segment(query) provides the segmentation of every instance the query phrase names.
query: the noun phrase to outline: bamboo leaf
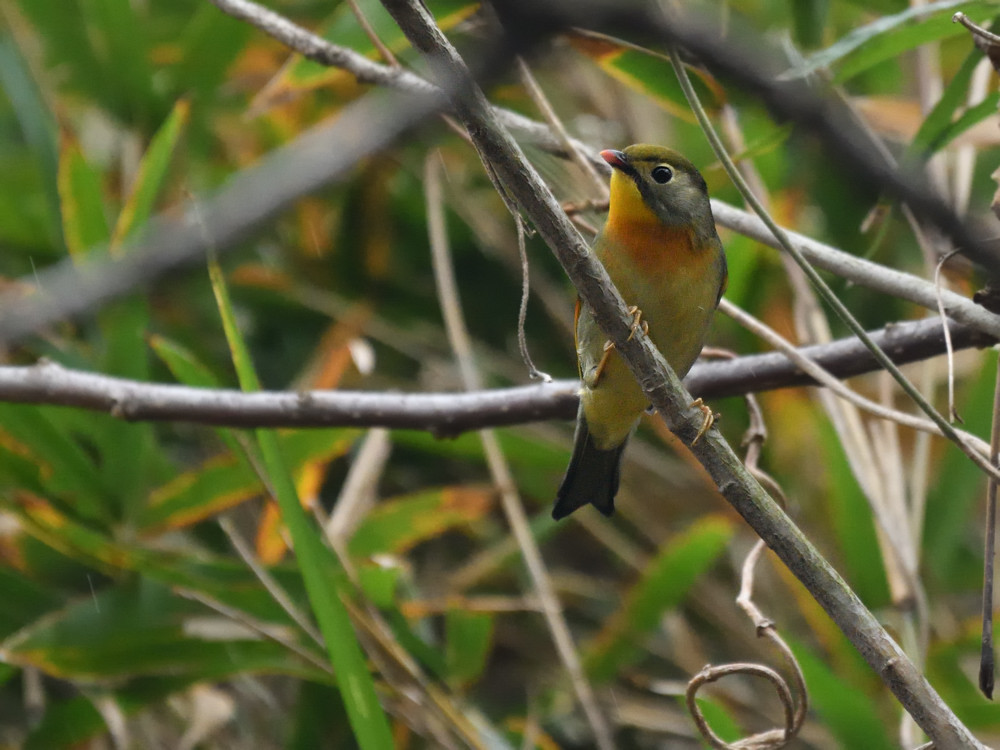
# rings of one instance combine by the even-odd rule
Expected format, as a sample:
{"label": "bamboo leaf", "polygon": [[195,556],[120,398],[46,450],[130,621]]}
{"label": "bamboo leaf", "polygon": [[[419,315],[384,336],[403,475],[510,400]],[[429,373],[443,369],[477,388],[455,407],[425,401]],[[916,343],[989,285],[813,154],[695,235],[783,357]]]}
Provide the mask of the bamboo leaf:
{"label": "bamboo leaf", "polygon": [[[337,569],[338,565],[331,552],[320,540],[317,529],[310,523],[298,498],[286,458],[272,430],[258,429],[256,435],[270,484],[290,534],[312,607],[325,641],[355,737],[363,750],[380,750],[393,745],[387,719],[378,701],[373,682],[339,592],[329,572]],[[209,263],[209,274],[235,367],[243,391],[259,391],[260,383],[236,320],[226,284],[216,260],[212,258]]]}
{"label": "bamboo leaf", "polygon": [[782,77],[787,78],[806,77],[819,70],[839,66],[834,77],[837,82],[845,81],[878,63],[887,60],[927,42],[967,33],[951,21],[952,14],[959,11],[972,14],[991,5],[984,0],[975,2],[964,0],[942,0],[938,2],[913,7],[896,14],[882,17],[864,26],[855,29],[830,46],[806,59],[804,63],[786,72]]}
{"label": "bamboo leaf", "polygon": [[482,518],[492,505],[493,495],[491,490],[461,487],[452,487],[439,490],[432,490],[380,503],[365,519],[351,538],[349,548],[352,555],[361,557],[384,553],[401,554],[420,542],[440,535],[447,530]]}
{"label": "bamboo leaf", "polygon": [[485,666],[492,645],[494,626],[494,617],[488,613],[467,611],[459,609],[449,609],[445,617],[445,639],[446,643],[445,664],[449,683],[456,687],[473,681],[480,676]]}
{"label": "bamboo leaf", "polygon": [[119,215],[111,241],[112,253],[137,229],[143,226],[152,214],[156,201],[162,190],[177,145],[190,116],[190,104],[185,100],[179,100],[170,115],[154,136],[140,163],[131,191]]}

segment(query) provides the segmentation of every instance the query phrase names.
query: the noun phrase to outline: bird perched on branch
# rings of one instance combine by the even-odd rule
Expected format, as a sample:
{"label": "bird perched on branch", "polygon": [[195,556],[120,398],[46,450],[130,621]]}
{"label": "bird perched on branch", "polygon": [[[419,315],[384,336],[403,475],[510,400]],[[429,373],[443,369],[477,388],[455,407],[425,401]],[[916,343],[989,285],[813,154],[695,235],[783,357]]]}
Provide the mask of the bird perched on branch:
{"label": "bird perched on branch", "polygon": [[[693,164],[677,152],[664,147],[641,144],[623,150],[604,150],[600,154],[613,169],[608,217],[592,248],[634,315],[633,335],[640,329],[647,333],[679,377],[683,378],[699,355],[714,312],[728,281],[724,251],[716,231],[705,181]],[[577,299],[576,312],[576,343],[582,387],[572,458],[557,495],[552,517],[559,520],[589,502],[605,515],[612,515],[619,483],[621,458],[628,438],[649,402],[629,369],[598,326],[591,311]],[[700,436],[711,426],[712,412],[697,400],[707,417]]]}

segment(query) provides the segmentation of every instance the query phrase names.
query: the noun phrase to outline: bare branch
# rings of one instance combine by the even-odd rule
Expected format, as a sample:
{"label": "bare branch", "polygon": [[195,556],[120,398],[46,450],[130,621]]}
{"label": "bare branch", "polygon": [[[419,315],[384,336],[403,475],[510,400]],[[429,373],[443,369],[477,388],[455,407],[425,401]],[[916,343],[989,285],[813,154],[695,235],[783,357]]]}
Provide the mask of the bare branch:
{"label": "bare branch", "polygon": [[[0,366],[0,401],[68,406],[103,412],[127,421],[171,421],[240,428],[271,427],[380,427],[423,430],[439,436],[452,436],[469,430],[559,419],[572,419],[577,411],[579,381],[563,380],[527,386],[460,393],[396,393],[345,391],[277,391],[247,393],[233,389],[210,389],[138,381],[69,369],[45,359],[33,366]],[[722,361],[699,361],[684,380],[691,393],[708,399],[792,386],[815,385],[816,381],[780,351]],[[896,323],[871,334],[899,365],[925,359],[944,352],[942,328],[939,317],[919,321]],[[856,338],[846,338],[829,344],[799,348],[798,353],[841,379],[878,369],[866,348]],[[995,341],[977,330],[951,322],[950,327],[955,349],[990,346]]]}
{"label": "bare branch", "polygon": [[[938,296],[934,283],[856,256],[790,230],[784,229],[786,235],[808,261],[818,267],[866,288],[913,302],[935,312],[938,306]],[[940,299],[946,313],[956,321],[971,325],[1000,338],[1000,317],[964,297],[947,290],[941,290]],[[718,224],[777,249],[780,245],[760,219],[747,212],[713,199],[712,204],[713,213]]]}

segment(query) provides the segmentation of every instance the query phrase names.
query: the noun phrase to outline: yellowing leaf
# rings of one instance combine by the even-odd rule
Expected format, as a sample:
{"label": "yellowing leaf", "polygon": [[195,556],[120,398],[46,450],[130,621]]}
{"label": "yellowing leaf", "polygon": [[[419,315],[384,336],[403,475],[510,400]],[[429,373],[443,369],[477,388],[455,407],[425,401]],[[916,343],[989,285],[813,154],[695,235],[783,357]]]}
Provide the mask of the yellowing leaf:
{"label": "yellowing leaf", "polygon": [[382,553],[402,553],[423,541],[437,536],[454,527],[464,525],[481,518],[493,504],[493,491],[484,488],[451,487],[438,490],[431,490],[382,503],[361,524],[350,541],[349,548],[350,554],[361,557]]}
{"label": "yellowing leaf", "polygon": [[[584,56],[590,59],[604,72],[633,90],[652,100],[672,115],[690,123],[695,120],[669,60],[662,54],[623,42],[610,37],[588,34],[572,34],[568,37],[573,47]],[[703,71],[689,66],[692,80],[704,105],[710,109],[720,106],[725,98],[724,91],[711,76]]]}
{"label": "yellowing leaf", "polygon": [[185,100],[180,100],[152,140],[140,163],[139,168],[130,193],[118,218],[111,243],[113,252],[133,231],[146,223],[153,211],[156,200],[162,190],[176,146],[190,115],[190,104]]}
{"label": "yellowing leaf", "polygon": [[72,255],[78,256],[107,242],[109,237],[109,231],[102,194],[102,176],[87,162],[76,140],[64,133],[61,140],[58,177],[57,181],[62,215],[63,229],[67,247]]}

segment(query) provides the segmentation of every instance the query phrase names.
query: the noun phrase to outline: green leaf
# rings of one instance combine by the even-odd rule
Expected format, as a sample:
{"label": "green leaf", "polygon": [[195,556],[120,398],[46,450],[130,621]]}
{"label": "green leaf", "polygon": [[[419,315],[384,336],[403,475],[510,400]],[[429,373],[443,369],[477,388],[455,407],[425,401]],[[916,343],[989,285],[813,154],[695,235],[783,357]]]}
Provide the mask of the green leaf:
{"label": "green leaf", "polygon": [[658,625],[664,612],[679,605],[699,577],[708,570],[725,548],[733,533],[731,521],[717,516],[710,516],[694,522],[691,527],[662,547],[659,553],[643,573],[642,577],[628,593],[622,606],[606,623],[584,654],[584,666],[591,678],[598,682],[605,682],[613,678],[620,668],[636,658],[639,640]]}
{"label": "green leaf", "polygon": [[[149,345],[178,381],[184,385],[202,388],[219,388],[223,386],[211,371],[189,350],[179,344],[159,335],[152,335],[149,340]],[[242,438],[237,431],[227,428],[213,428],[214,432],[230,451],[235,456],[245,459],[244,468],[252,472],[252,466],[259,463],[259,457],[251,442]]]}
{"label": "green leaf", "polygon": [[482,673],[492,646],[494,623],[494,618],[490,613],[472,612],[459,609],[449,609],[445,616],[445,666],[449,684],[456,687],[467,684],[477,679]]}
{"label": "green leaf", "polygon": [[246,47],[247,41],[254,36],[255,31],[252,26],[219,11],[209,4],[199,3],[190,14],[189,19],[179,37],[183,57],[171,71],[174,79],[174,90],[192,94],[196,99],[218,97],[217,92],[231,64]]}
{"label": "green leaf", "polygon": [[44,190],[48,211],[48,220],[42,226],[50,236],[49,241],[55,247],[63,246],[61,214],[58,181],[59,159],[58,133],[53,119],[22,57],[10,38],[2,38],[0,42],[0,85],[6,93],[34,159]]}
{"label": "green leaf", "polygon": [[156,107],[156,88],[153,84],[153,70],[149,57],[151,24],[140,15],[143,11],[140,6],[120,0],[83,0],[87,25],[102,58],[104,79],[102,83],[110,102],[123,121],[146,125]]}
{"label": "green leaf", "polygon": [[[928,492],[922,549],[924,559],[934,562],[927,569],[927,574],[938,581],[948,592],[978,588],[982,570],[982,537],[978,530],[972,531],[968,522],[978,504],[984,501],[986,483],[980,472],[969,469],[969,459],[960,451],[950,445],[945,447],[938,469],[931,477],[932,484]],[[965,420],[964,428],[974,434],[989,435],[997,366],[997,356],[984,355],[977,370],[978,376],[959,391],[956,397],[958,411]]]}
{"label": "green leaf", "polygon": [[855,29],[832,45],[806,59],[804,63],[784,74],[785,78],[805,77],[819,70],[839,65],[835,78],[836,82],[841,83],[880,62],[896,57],[901,53],[931,41],[967,33],[962,27],[951,22],[954,12],[962,11],[968,14],[992,5],[986,0],[971,2],[964,0],[943,0],[939,2],[909,8],[899,13],[877,19],[871,23]]}
{"label": "green leaf", "polygon": [[955,113],[963,108],[973,72],[982,59],[982,54],[977,48],[972,48],[957,72],[952,76],[938,101],[926,116],[910,146],[910,153],[926,156],[936,151],[939,147],[938,143],[942,134],[951,127]]}
{"label": "green leaf", "polygon": [[[6,434],[19,446],[15,453],[28,456],[40,465],[39,477],[48,491],[73,507],[77,516],[94,521],[110,521],[108,498],[110,493],[93,461],[68,432],[63,412],[56,408],[41,408],[33,406],[0,403],[0,434]],[[0,476],[4,475],[5,466],[0,466]],[[9,481],[14,477],[6,476],[4,480]]]}
{"label": "green leaf", "polygon": [[843,748],[864,748],[870,750],[890,749],[898,746],[886,732],[886,727],[868,694],[858,686],[847,683],[823,660],[819,658],[811,651],[793,642],[789,642],[796,659],[802,670],[809,693],[811,709],[821,717],[825,725]]}
{"label": "green leaf", "polygon": [[79,747],[97,735],[108,731],[104,720],[91,701],[82,696],[76,696],[67,700],[55,700],[46,705],[45,712],[25,741],[24,750],[54,750]]}
{"label": "green leaf", "polygon": [[111,241],[112,253],[137,229],[143,226],[151,216],[157,199],[161,192],[176,148],[190,115],[190,106],[186,100],[180,100],[175,105],[170,115],[153,138],[141,161],[130,193],[118,218]]}
{"label": "green leaf", "polygon": [[814,47],[822,41],[823,32],[829,11],[829,0],[790,0],[789,5],[793,19],[796,38],[799,44],[806,47]]}
{"label": "green leaf", "polygon": [[[130,519],[142,512],[149,491],[159,478],[171,474],[170,464],[162,453],[156,434],[156,428],[149,422],[132,423],[99,414],[94,425],[103,428],[95,432],[100,458],[100,467],[107,486],[116,489],[111,498],[119,501],[118,518]],[[104,350],[98,364],[99,369],[105,373],[141,382],[150,380],[149,354],[144,338],[150,325],[149,301],[143,296],[134,296],[115,302],[99,312],[99,327]]]}
{"label": "green leaf", "polygon": [[725,742],[735,743],[743,737],[743,733],[737,723],[723,705],[713,700],[697,697],[696,701],[705,719],[713,731]]}
{"label": "green leaf", "polygon": [[[331,552],[320,540],[317,529],[309,520],[299,500],[286,459],[273,430],[257,429],[256,435],[269,480],[284,521],[289,531],[313,610],[321,630],[356,739],[363,750],[377,750],[393,746],[392,737],[386,717],[378,701],[373,682],[337,587],[328,572],[339,568]],[[235,367],[243,390],[255,391],[261,388],[246,345],[237,325],[228,291],[220,268],[214,257],[209,260],[209,274]]]}
{"label": "green leaf", "polygon": [[189,386],[208,388],[219,388],[223,387],[218,378],[190,350],[175,342],[161,335],[153,334],[149,339],[149,345],[160,358],[179,382]]}
{"label": "green leaf", "polygon": [[386,566],[379,564],[372,563],[359,565],[357,569],[360,588],[367,598],[376,606],[383,609],[388,609],[394,605],[396,592],[403,570],[397,566]]}
{"label": "green leaf", "polygon": [[304,681],[298,688],[298,695],[294,705],[290,736],[284,747],[288,750],[317,750],[321,748],[347,748],[352,744],[349,727],[349,723],[342,701],[335,688],[327,685]]}
{"label": "green leaf", "polygon": [[1000,100],[1000,94],[994,90],[980,103],[964,111],[957,119],[941,132],[937,136],[928,146],[933,152],[947,146],[950,142],[975,125],[996,114]]}
{"label": "green leaf", "polygon": [[[218,456],[208,460],[198,468],[180,475],[153,493],[149,505],[139,523],[146,534],[170,528],[176,528],[205,519],[225,509],[259,494],[263,489],[260,478],[254,467],[261,465],[262,459],[254,442],[246,440],[241,431],[215,427],[214,432],[230,451],[231,456]],[[329,461],[345,454],[356,441],[360,431],[353,429],[330,429],[326,430],[291,430],[278,433],[282,448],[292,465],[292,471],[296,472],[309,463]],[[187,349],[161,336],[152,336],[150,345],[179,381],[191,387],[218,388],[222,385],[214,374]]]}
{"label": "green leaf", "polygon": [[253,672],[281,673],[323,680],[325,673],[306,665],[283,646],[262,638],[248,629],[233,627],[220,632],[201,628],[207,613],[203,606],[174,595],[162,584],[140,579],[133,585],[118,586],[87,596],[52,616],[46,617],[6,639],[2,645],[6,661],[23,666],[34,666],[49,675],[65,679],[86,680],[124,679],[144,675],[167,675],[190,674],[200,679],[220,679],[233,674]]}
{"label": "green leaf", "polygon": [[91,43],[92,35],[84,33],[88,26],[88,20],[82,3],[67,3],[63,0],[32,0],[18,4],[19,10],[24,13],[39,32],[39,36],[45,43],[47,63],[60,67],[81,90],[93,93],[99,92],[106,84],[103,68]]}
{"label": "green leaf", "polygon": [[829,422],[817,426],[823,449],[823,465],[830,484],[827,494],[830,520],[838,542],[838,549],[843,557],[845,577],[869,608],[875,609],[889,604],[889,593],[884,566],[871,509],[851,469],[837,436]]}
{"label": "green leaf", "polygon": [[[34,581],[8,567],[0,567],[0,589],[3,593],[5,606],[0,609],[0,637],[5,637],[22,628],[41,615],[58,607],[62,599],[55,590]],[[10,555],[13,550],[10,545],[10,533],[5,540],[5,554]]]}
{"label": "green leaf", "polygon": [[[177,529],[201,521],[262,493],[264,489],[260,478],[246,458],[242,445],[234,444],[232,454],[212,457],[200,465],[179,475],[151,492],[149,501],[134,522],[144,535],[157,534],[170,529]],[[353,429],[330,429],[326,430],[297,430],[278,433],[279,446],[294,473],[311,462],[331,460],[345,454],[355,442],[358,431]],[[257,461],[258,450],[253,449],[254,461]]]}

